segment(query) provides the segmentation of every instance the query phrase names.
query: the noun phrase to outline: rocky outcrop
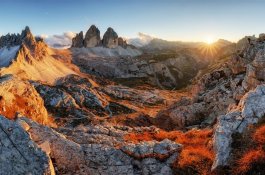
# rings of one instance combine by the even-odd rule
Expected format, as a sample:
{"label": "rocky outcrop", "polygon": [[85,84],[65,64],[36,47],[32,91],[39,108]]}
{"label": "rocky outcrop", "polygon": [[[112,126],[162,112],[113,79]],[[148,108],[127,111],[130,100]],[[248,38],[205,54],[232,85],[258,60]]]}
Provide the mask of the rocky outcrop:
{"label": "rocky outcrop", "polygon": [[221,69],[205,75],[201,79],[196,86],[196,92],[189,98],[183,98],[177,103],[160,112],[156,117],[157,122],[161,123],[164,129],[168,130],[175,129],[184,129],[193,126],[199,127],[212,126],[215,124],[216,119],[219,115],[223,115],[227,113],[232,106],[236,106],[237,102],[236,100],[243,96],[245,92],[241,85],[244,77],[239,75],[234,79],[230,79],[230,71],[226,72],[227,71]]}
{"label": "rocky outcrop", "polygon": [[77,35],[72,39],[72,47],[82,48],[84,45],[83,37],[83,33],[82,30],[79,34],[75,34]]}
{"label": "rocky outcrop", "polygon": [[119,99],[127,100],[131,100],[142,104],[155,105],[159,104],[164,102],[164,99],[160,97],[159,96],[159,95],[154,92],[143,91],[126,87],[124,86],[117,86],[113,85],[112,87],[111,85],[104,88],[102,88],[103,92],[104,92],[112,97]]}
{"label": "rocky outcrop", "polygon": [[109,27],[105,33],[102,40],[101,39],[100,34],[100,30],[94,25],[92,25],[88,30],[85,35],[85,38],[82,31],[78,34],[72,39],[72,48],[81,48],[83,47],[87,48],[91,48],[101,46],[103,46],[107,48],[116,48],[119,46],[126,49],[127,48],[127,44],[125,40],[117,35],[117,34],[113,29]]}
{"label": "rocky outcrop", "polygon": [[86,33],[84,40],[84,47],[88,48],[93,47],[100,46],[101,44],[100,32],[98,28],[94,25],[92,25]]}
{"label": "rocky outcrop", "polygon": [[[0,48],[5,47],[7,47],[20,46],[20,50],[22,50],[21,52],[25,52],[24,50],[28,50],[29,51],[25,51],[31,53],[23,56],[24,58],[28,57],[28,55],[30,55],[35,58],[35,59],[40,60],[45,57],[48,53],[47,48],[47,46],[43,40],[44,39],[39,38],[35,38],[31,32],[29,27],[27,26],[22,32],[21,34],[9,34],[0,38]],[[15,59],[17,57],[16,55]]]}
{"label": "rocky outcrop", "polygon": [[124,48],[127,48],[127,44],[126,40],[122,39],[124,38],[119,37],[118,40],[118,46],[120,46]]}
{"label": "rocky outcrop", "polygon": [[50,122],[49,120],[47,111],[45,107],[44,108],[44,103],[42,99],[38,93],[32,85],[28,82],[15,77],[11,75],[7,75],[0,77],[0,93],[1,91],[0,98],[0,113],[11,119],[12,119],[16,118],[18,114],[27,116],[33,120],[43,124],[49,124]]}
{"label": "rocky outcrop", "polygon": [[[119,83],[127,86],[133,86],[144,82],[160,88],[171,89],[176,89],[184,86],[190,82],[191,78],[193,78],[202,67],[206,65],[206,63],[202,61],[202,57],[193,51],[181,52],[174,54],[165,54],[134,57],[142,53],[130,54],[130,52],[134,52],[138,50],[131,50],[128,46],[127,48],[128,54],[121,56],[122,53],[108,56],[104,55],[95,56],[96,51],[94,50],[91,51],[91,56],[87,56],[89,53],[85,51],[73,51],[73,63],[79,66],[84,72],[95,75],[101,77],[113,79]],[[122,50],[117,49],[119,48],[105,50],[106,54],[109,54],[113,50],[118,53]],[[104,53],[104,50],[100,50],[96,52]]]}
{"label": "rocky outcrop", "polygon": [[118,45],[118,36],[116,32],[111,28],[109,27],[105,33],[103,37],[102,43],[104,47],[111,48],[116,48]]}
{"label": "rocky outcrop", "polygon": [[74,127],[80,124],[88,124],[96,116],[109,116],[122,114],[126,114],[135,112],[135,111],[121,104],[110,101],[108,96],[98,89],[93,87],[89,79],[85,78],[75,75],[68,75],[68,76],[58,79],[55,85],[51,86],[35,82],[32,83],[40,95],[44,100],[45,106],[50,113],[52,113],[55,118],[55,120],[58,124],[68,126],[72,126]]}
{"label": "rocky outcrop", "polygon": [[21,36],[22,43],[23,43],[30,48],[31,48],[35,47],[36,43],[36,39],[35,38],[32,34],[29,27],[28,26],[22,31]]}
{"label": "rocky outcrop", "polygon": [[185,129],[185,127],[195,126],[196,125],[200,125],[205,118],[208,117],[205,103],[197,103],[191,104],[187,103],[183,103],[182,105],[178,107],[174,105],[174,108],[160,112],[156,117],[157,125],[162,126],[162,128],[167,130],[178,129]]}
{"label": "rocky outcrop", "polygon": [[[41,146],[45,145],[46,153],[50,155],[54,162],[53,162],[58,171],[59,174],[69,174],[73,173],[78,174],[118,174],[116,175],[125,174],[162,174],[169,175],[173,174],[171,167],[172,163],[178,158],[181,149],[181,145],[168,140],[164,140],[160,142],[155,141],[149,142],[142,142],[138,144],[127,144],[123,142],[122,137],[124,134],[128,133],[129,128],[118,128],[99,126],[83,127],[73,130],[62,129],[58,128],[58,132],[52,129],[40,125],[26,118],[19,118],[16,123],[27,125],[27,130],[34,141]],[[117,146],[111,145],[116,142]]]}
{"label": "rocky outcrop", "polygon": [[235,110],[230,111],[228,114],[218,117],[218,122],[216,126],[214,137],[214,147],[216,152],[216,156],[215,161],[212,168],[214,170],[223,166],[227,166],[229,163],[231,152],[231,145],[233,141],[232,135],[236,133],[242,133],[249,125],[257,123],[265,114],[265,86],[260,84],[255,90],[248,93],[242,98],[238,106]]}
{"label": "rocky outcrop", "polygon": [[20,122],[19,124],[9,120],[2,116],[0,116],[0,138],[1,142],[0,151],[1,160],[0,169],[0,174],[21,174],[44,175],[55,175],[54,168],[48,155],[39,148],[31,139],[27,132],[23,128],[28,126],[24,121],[24,123]]}

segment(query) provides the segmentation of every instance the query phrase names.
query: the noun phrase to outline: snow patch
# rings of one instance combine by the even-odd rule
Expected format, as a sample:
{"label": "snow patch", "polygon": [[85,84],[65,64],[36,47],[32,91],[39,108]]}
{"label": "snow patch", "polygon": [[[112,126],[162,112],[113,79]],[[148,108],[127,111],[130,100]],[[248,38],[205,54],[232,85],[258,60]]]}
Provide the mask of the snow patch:
{"label": "snow patch", "polygon": [[20,47],[21,46],[16,46],[12,47],[9,47],[11,48],[5,47],[1,48],[0,51],[0,69],[1,67],[5,67],[9,66],[9,65],[16,55],[16,54],[18,51]]}

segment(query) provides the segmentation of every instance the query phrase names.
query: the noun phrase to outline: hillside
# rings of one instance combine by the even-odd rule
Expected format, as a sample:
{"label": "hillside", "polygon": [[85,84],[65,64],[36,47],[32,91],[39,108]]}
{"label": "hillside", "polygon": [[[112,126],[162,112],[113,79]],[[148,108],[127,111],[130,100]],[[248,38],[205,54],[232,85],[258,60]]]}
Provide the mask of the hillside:
{"label": "hillside", "polygon": [[[74,37],[71,48],[60,50],[50,48],[42,39],[33,35],[28,26],[19,34],[8,34],[0,38],[0,92],[0,126],[2,131],[0,135],[3,162],[1,166],[6,167],[11,174],[78,174],[161,174],[165,175],[180,174],[262,174],[265,161],[264,156],[264,124],[265,104],[264,67],[265,39],[263,34],[259,38],[245,37],[237,43],[220,40],[210,45],[200,43],[168,42],[155,39],[144,48],[137,48],[127,44],[112,28],[108,28],[101,39],[97,26],[92,25],[85,35],[81,32]],[[0,175],[5,173],[0,169]]]}

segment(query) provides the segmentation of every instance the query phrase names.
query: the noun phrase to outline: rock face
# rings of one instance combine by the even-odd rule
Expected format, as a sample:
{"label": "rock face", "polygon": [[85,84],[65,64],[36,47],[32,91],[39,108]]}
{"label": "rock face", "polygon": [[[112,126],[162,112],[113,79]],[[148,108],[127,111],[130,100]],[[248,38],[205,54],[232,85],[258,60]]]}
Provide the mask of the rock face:
{"label": "rock face", "polygon": [[[24,55],[22,56],[27,59],[27,57],[31,56],[38,60],[42,59],[43,58],[47,55],[47,46],[41,38],[35,38],[32,34],[29,27],[27,26],[22,32],[21,34],[9,34],[0,38],[0,48],[5,47],[9,48],[12,47],[16,46],[20,46],[20,50],[28,50],[27,52],[30,54]],[[22,51],[20,52],[24,52],[26,51]]]}
{"label": "rock face", "polygon": [[216,156],[215,161],[212,168],[215,169],[229,164],[229,160],[231,152],[232,134],[241,133],[251,124],[259,123],[257,122],[263,117],[265,113],[265,85],[260,85],[253,91],[248,92],[241,100],[236,110],[230,112],[225,115],[219,117],[214,136],[214,147],[216,152]]}
{"label": "rock face", "polygon": [[163,99],[157,94],[153,92],[150,92],[138,90],[122,86],[108,86],[102,89],[107,94],[115,98],[119,99],[130,100],[138,102],[143,104],[154,105],[161,103],[163,103],[164,99]]}
{"label": "rock face", "polygon": [[57,130],[65,134],[59,133],[52,129],[40,125],[26,118],[21,118],[16,122],[21,123],[25,122],[28,126],[28,131],[31,137],[38,145],[42,145],[45,143],[50,143],[46,145],[46,152],[54,161],[59,174],[66,173],[85,174],[118,174],[116,175],[127,174],[137,175],[144,174],[162,174],[169,175],[173,174],[171,167],[172,164],[177,158],[181,149],[181,145],[168,140],[164,140],[160,142],[153,141],[151,142],[142,142],[138,144],[132,144],[114,147],[112,144],[116,142],[123,145],[123,141],[121,136],[128,132],[129,128],[120,129],[115,129],[112,127],[94,126],[86,127],[81,127],[74,131],[57,128]]}
{"label": "rock face", "polygon": [[103,116],[125,114],[132,113],[135,111],[118,103],[112,102],[106,94],[96,88],[95,89],[87,78],[82,78],[76,75],[69,75],[58,80],[54,86],[50,86],[42,84],[35,82],[32,83],[41,96],[44,100],[45,107],[55,116],[56,122],[61,125],[70,126],[75,126],[81,124],[87,124],[96,116]]}
{"label": "rock face", "polygon": [[78,34],[72,39],[72,48],[80,48],[84,47],[87,48],[91,48],[101,46],[103,46],[107,48],[116,48],[119,46],[126,49],[127,48],[127,44],[125,40],[117,35],[117,34],[112,28],[108,28],[104,35],[102,41],[100,35],[100,30],[94,25],[92,25],[88,30],[85,35],[85,38],[82,31]]}
{"label": "rock face", "polygon": [[81,31],[80,33],[75,36],[72,40],[72,47],[82,48],[84,45],[83,36],[83,32]]}
{"label": "rock face", "polygon": [[9,47],[16,46],[24,44],[25,45],[31,49],[35,49],[34,48],[37,42],[44,42],[42,40],[38,40],[38,41],[36,39],[32,34],[29,27],[27,25],[24,30],[20,33],[22,34],[8,34],[5,36],[1,36],[0,39],[0,48],[1,48],[5,46]]}
{"label": "rock face", "polygon": [[11,121],[0,115],[0,131],[1,129],[0,136],[1,143],[0,150],[1,161],[0,168],[0,174],[29,174],[36,175],[40,174],[43,175],[55,175],[54,169],[50,159],[48,155],[44,152],[31,140],[29,136],[21,126],[17,123]]}
{"label": "rock face", "polygon": [[118,36],[116,32],[111,28],[109,27],[105,33],[103,37],[103,38],[102,42],[104,47],[111,48],[116,48],[118,45]]}
{"label": "rock face", "polygon": [[189,98],[185,98],[181,100],[177,103],[160,112],[156,117],[156,120],[166,126],[164,129],[183,129],[195,125],[199,125],[199,127],[207,126],[211,126],[215,123],[217,116],[226,114],[229,110],[231,106],[236,106],[236,100],[241,98],[245,92],[241,85],[244,77],[240,75],[236,77],[236,82],[234,79],[230,79],[230,77],[225,70],[217,70],[213,72],[208,74],[207,74],[202,78],[198,84],[199,88],[198,93],[194,97],[192,96]]}
{"label": "rock face", "polygon": [[11,119],[15,118],[18,113],[22,115],[26,115],[27,116],[33,120],[43,124],[49,124],[49,120],[47,111],[45,107],[44,108],[44,103],[42,99],[38,93],[35,89],[29,82],[25,81],[22,80],[11,75],[5,75],[7,76],[0,77],[0,91],[2,92],[0,98],[0,105],[1,103],[0,113]]}
{"label": "rock face", "polygon": [[[108,78],[116,80],[120,83],[128,86],[126,82],[132,83],[130,85],[138,84],[142,81],[151,84],[160,88],[166,88],[170,89],[179,88],[186,85],[197,73],[202,67],[206,65],[206,62],[202,61],[202,57],[194,51],[181,52],[174,54],[153,56],[149,57],[139,56],[139,58],[132,55],[128,54],[129,56],[123,55],[125,56],[93,56],[93,54],[88,57],[88,53],[84,51],[80,51],[76,52],[73,52],[73,63],[79,66],[84,72],[95,75],[101,77]],[[127,52],[131,49],[127,47]],[[93,50],[92,53],[96,53]]]}
{"label": "rock face", "polygon": [[88,48],[93,47],[100,46],[101,44],[100,32],[98,28],[94,25],[92,25],[87,32],[85,36],[84,43],[84,47]]}
{"label": "rock face", "polygon": [[124,48],[127,48],[127,44],[126,40],[122,39],[124,38],[119,37],[118,40],[118,45]]}

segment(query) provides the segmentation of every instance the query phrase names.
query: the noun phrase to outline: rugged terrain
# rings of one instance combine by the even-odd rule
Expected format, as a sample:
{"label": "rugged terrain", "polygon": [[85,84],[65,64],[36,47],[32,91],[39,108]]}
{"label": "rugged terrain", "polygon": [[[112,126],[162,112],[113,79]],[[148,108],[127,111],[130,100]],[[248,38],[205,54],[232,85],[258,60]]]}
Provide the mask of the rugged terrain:
{"label": "rugged terrain", "polygon": [[221,40],[213,44],[172,42],[155,39],[148,44],[140,48],[130,45],[111,28],[107,30],[101,40],[100,31],[93,24],[84,35],[82,31],[73,38],[72,48],[61,50],[49,48],[42,39],[33,35],[28,27],[19,34],[9,34],[0,38],[0,143],[1,167],[0,174],[55,174],[159,174],[167,175],[176,174],[263,174],[265,162],[265,131],[264,127],[265,95],[264,75],[265,71],[265,38],[262,33],[259,38],[245,37],[236,44]]}

